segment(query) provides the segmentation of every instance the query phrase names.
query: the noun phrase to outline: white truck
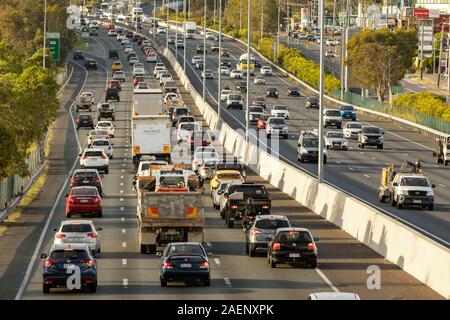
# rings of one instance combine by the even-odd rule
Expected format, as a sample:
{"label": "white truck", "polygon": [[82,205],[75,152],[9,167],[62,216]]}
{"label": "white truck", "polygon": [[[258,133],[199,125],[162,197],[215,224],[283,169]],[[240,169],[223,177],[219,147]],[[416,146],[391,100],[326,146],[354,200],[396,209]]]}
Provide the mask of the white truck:
{"label": "white truck", "polygon": [[133,95],[133,109],[132,116],[139,115],[159,115],[163,114],[163,93],[161,89],[141,89],[139,90],[135,89]]}
{"label": "white truck", "polygon": [[195,37],[197,25],[196,26],[196,22],[192,22],[188,21],[184,24],[183,28],[185,31],[185,38],[188,39],[192,39]]}
{"label": "white truck", "polygon": [[198,180],[197,176],[190,170],[181,170],[173,168],[166,170],[154,170],[151,176],[143,176],[138,178],[137,185],[137,203],[138,237],[139,245],[141,253],[149,253],[154,254],[162,247],[171,242],[204,242],[204,226],[205,222],[203,189],[197,184]]}

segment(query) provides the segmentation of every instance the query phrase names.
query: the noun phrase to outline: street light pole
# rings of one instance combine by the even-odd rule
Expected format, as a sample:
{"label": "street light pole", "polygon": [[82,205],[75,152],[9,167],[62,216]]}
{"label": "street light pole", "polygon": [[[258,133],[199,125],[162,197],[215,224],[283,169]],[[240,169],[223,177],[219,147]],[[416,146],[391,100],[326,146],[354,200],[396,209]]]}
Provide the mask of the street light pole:
{"label": "street light pole", "polygon": [[218,104],[218,118],[220,122],[221,120],[221,61],[222,41],[222,0],[219,0],[219,63],[218,84],[218,100],[217,98]]}
{"label": "street light pole", "polygon": [[261,18],[261,42],[263,38],[264,26],[264,4],[265,0],[262,0]]}
{"label": "street light pole", "polygon": [[46,69],[46,38],[47,24],[47,0],[45,0],[44,3],[44,26],[43,43],[43,69]]}
{"label": "street light pole", "polygon": [[281,0],[278,0],[278,12],[277,29],[277,37],[276,54],[276,62],[278,63],[279,52],[280,36],[280,24],[281,6]]}
{"label": "street light pole", "polygon": [[240,18],[239,31],[243,30],[242,29],[242,0],[240,0]]}
{"label": "street light pole", "polygon": [[320,95],[319,96],[319,140],[318,163],[318,182],[323,184],[323,169],[324,159],[323,148],[324,150],[323,141],[323,114],[324,88],[324,40],[324,0],[319,0],[318,6],[319,12],[319,17],[320,39],[320,70],[319,91]]}
{"label": "street light pole", "polygon": [[176,60],[178,60],[178,15],[179,11],[178,6],[179,8],[178,2],[176,2],[176,26],[175,39],[176,37],[175,44],[175,52]]}
{"label": "street light pole", "polygon": [[153,37],[156,38],[156,0],[154,0],[153,15]]}
{"label": "street light pole", "polygon": [[167,20],[166,24],[167,28],[166,33],[166,46],[168,51],[169,49],[169,29],[170,31],[169,22],[169,8],[170,0],[167,0],[166,5],[167,14],[166,17],[167,15]]}
{"label": "street light pole", "polygon": [[251,0],[248,0],[248,7],[247,26],[248,30],[247,43],[247,82],[246,103],[246,122],[245,137],[247,144],[247,149],[248,151],[249,133],[249,116],[250,94],[250,68],[251,40],[251,18],[250,20],[251,14]]}
{"label": "street light pole", "polygon": [[206,97],[206,71],[205,73],[206,67],[206,11],[207,13],[206,6],[206,0],[204,2],[204,29],[203,27],[204,36],[203,43],[204,41],[203,54],[203,82],[202,95],[204,101]]}
{"label": "street light pole", "polygon": [[186,0],[183,0],[183,4],[184,20],[184,31],[183,48],[183,69],[186,73]]}

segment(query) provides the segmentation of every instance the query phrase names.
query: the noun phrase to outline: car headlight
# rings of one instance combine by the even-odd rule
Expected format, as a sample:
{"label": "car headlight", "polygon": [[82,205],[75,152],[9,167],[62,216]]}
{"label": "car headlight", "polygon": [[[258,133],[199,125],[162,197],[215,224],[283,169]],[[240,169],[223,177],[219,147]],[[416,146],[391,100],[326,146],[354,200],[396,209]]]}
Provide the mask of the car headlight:
{"label": "car headlight", "polygon": [[348,141],[342,141],[342,145],[347,146],[348,145]]}
{"label": "car headlight", "polygon": [[303,154],[308,154],[308,150],[304,149],[302,149],[301,152]]}
{"label": "car headlight", "polygon": [[427,194],[427,196],[434,196],[434,192],[432,191],[428,191]]}
{"label": "car headlight", "polygon": [[398,195],[407,195],[407,191],[405,190],[399,190],[398,193]]}
{"label": "car headlight", "polygon": [[367,140],[369,138],[366,136],[362,136],[362,140]]}

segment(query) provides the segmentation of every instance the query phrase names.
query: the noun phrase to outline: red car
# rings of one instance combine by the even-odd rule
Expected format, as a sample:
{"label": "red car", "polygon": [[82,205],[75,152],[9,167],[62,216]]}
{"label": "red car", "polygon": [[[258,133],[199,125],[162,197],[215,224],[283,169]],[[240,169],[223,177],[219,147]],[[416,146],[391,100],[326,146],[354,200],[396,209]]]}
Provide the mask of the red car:
{"label": "red car", "polygon": [[133,80],[133,84],[135,88],[139,83],[146,81],[145,80],[143,76],[142,76],[135,76]]}
{"label": "red car", "polygon": [[109,30],[117,28],[115,26],[115,25],[110,23],[110,24],[107,25],[107,29]]}
{"label": "red car", "polygon": [[115,88],[119,90],[120,92],[121,90],[121,82],[118,80],[111,80],[108,84],[108,88]]}
{"label": "red car", "polygon": [[269,115],[267,114],[262,114],[258,120],[257,124],[257,128],[260,129],[265,129],[265,125],[267,120],[269,117]]}
{"label": "red car", "polygon": [[83,215],[84,214],[94,214],[98,217],[102,217],[102,200],[98,191],[96,187],[92,186],[81,186],[77,187],[72,187],[69,194],[66,194],[66,215],[69,219],[72,215],[77,214]]}

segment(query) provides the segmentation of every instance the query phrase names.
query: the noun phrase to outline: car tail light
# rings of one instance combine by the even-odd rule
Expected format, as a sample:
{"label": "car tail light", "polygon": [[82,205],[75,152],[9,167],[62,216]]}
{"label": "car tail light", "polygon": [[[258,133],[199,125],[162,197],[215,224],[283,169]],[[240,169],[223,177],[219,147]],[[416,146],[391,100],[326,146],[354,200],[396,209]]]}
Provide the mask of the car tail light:
{"label": "car tail light", "polygon": [[202,261],[200,264],[200,269],[204,269],[209,268],[209,263],[205,261]]}
{"label": "car tail light", "polygon": [[170,262],[164,262],[163,265],[163,269],[171,269],[173,268],[173,264]]}
{"label": "car tail light", "polygon": [[251,233],[253,234],[251,235],[257,235],[262,233],[261,230],[257,229],[253,229]]}
{"label": "car tail light", "polygon": [[95,263],[94,260],[90,259],[86,259],[81,262],[85,263],[88,267],[93,267]]}
{"label": "car tail light", "polygon": [[89,233],[88,232],[87,237],[92,238],[97,238],[97,234],[95,233]]}
{"label": "car tail light", "polygon": [[76,182],[80,180],[79,178],[73,177],[72,178],[72,182]]}
{"label": "car tail light", "polygon": [[104,155],[103,154],[101,158],[103,159],[107,159],[108,158]]}
{"label": "car tail light", "polygon": [[231,205],[231,209],[238,209],[238,205]]}
{"label": "car tail light", "polygon": [[62,239],[66,237],[66,235],[62,233],[57,233],[55,237],[59,239]]}
{"label": "car tail light", "polygon": [[44,264],[46,268],[48,268],[52,267],[55,262],[56,264],[56,260],[48,259],[44,262],[46,263]]}
{"label": "car tail light", "polygon": [[268,204],[264,204],[262,207],[262,209],[269,209],[270,207],[270,205]]}
{"label": "car tail light", "polygon": [[99,177],[95,177],[93,181],[96,183],[100,183],[101,181]]}
{"label": "car tail light", "polygon": [[87,160],[87,156],[85,155],[83,155],[81,159],[85,160],[86,158]]}
{"label": "car tail light", "polygon": [[276,251],[281,250],[281,244],[277,242],[275,242],[274,244],[273,242],[272,249],[272,250]]}
{"label": "car tail light", "polygon": [[316,245],[314,243],[310,242],[307,246],[308,250],[313,251],[316,249]]}
{"label": "car tail light", "polygon": [[75,202],[73,197],[70,197],[69,200],[70,203],[74,203]]}
{"label": "car tail light", "polygon": [[101,202],[101,198],[97,197],[96,199],[95,197],[95,203]]}

